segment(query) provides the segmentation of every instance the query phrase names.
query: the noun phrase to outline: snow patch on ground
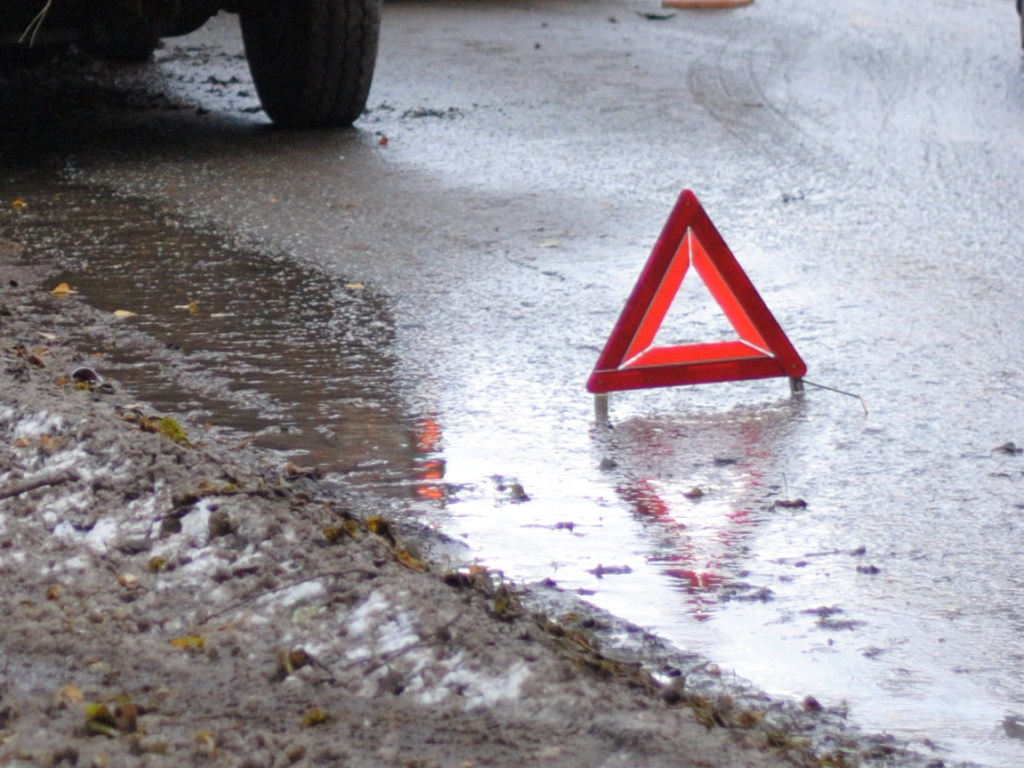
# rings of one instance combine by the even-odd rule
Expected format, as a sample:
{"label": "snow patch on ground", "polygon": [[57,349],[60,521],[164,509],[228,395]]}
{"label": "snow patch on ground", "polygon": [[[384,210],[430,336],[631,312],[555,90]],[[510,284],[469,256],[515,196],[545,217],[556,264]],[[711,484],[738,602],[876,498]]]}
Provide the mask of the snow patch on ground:
{"label": "snow patch on ground", "polygon": [[326,588],[321,581],[306,581],[276,593],[271,602],[276,604],[283,608],[292,609],[304,604],[308,604],[326,595]]}
{"label": "snow patch on ground", "polygon": [[118,522],[110,518],[104,518],[97,521],[91,529],[84,533],[78,530],[69,521],[63,521],[54,526],[53,533],[57,537],[74,540],[82,540],[95,554],[105,554],[109,551],[111,543],[118,537]]}
{"label": "snow patch on ground", "polygon": [[182,518],[182,533],[186,541],[195,546],[202,546],[206,544],[209,537],[209,521],[214,505],[210,499],[202,499],[191,512]]}
{"label": "snow patch on ground", "polygon": [[453,662],[450,669],[437,686],[431,691],[424,691],[419,698],[426,704],[437,704],[441,699],[441,694],[459,691],[465,700],[465,708],[470,709],[476,706],[489,706],[502,702],[520,698],[524,684],[529,680],[532,674],[530,668],[523,660],[514,663],[503,675],[488,675]]}
{"label": "snow patch on ground", "polygon": [[[363,641],[366,645],[354,645],[346,650],[346,656],[351,660],[367,658],[396,651],[418,641],[420,637],[409,614],[393,601],[378,592],[374,592],[351,614],[347,627],[350,639],[356,642]],[[396,599],[401,599],[402,595],[394,595]]]}
{"label": "snow patch on ground", "polygon": [[[44,410],[21,418],[10,431],[14,434],[15,438],[22,438],[28,440],[34,440],[46,435],[50,435],[60,430],[64,423],[63,418],[59,415],[49,413]],[[4,413],[4,418],[8,419],[14,417],[13,409],[7,409]]]}

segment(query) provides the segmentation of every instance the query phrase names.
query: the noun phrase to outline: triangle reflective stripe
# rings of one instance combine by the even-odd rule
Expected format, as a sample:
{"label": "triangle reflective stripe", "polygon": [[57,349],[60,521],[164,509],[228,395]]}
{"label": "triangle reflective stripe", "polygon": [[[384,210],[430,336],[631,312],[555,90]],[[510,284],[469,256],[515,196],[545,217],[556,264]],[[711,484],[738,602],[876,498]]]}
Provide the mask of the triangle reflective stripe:
{"label": "triangle reflective stripe", "polygon": [[[692,192],[686,189],[680,196],[598,360],[587,384],[589,392],[600,393],[618,390],[784,376],[799,378],[807,371],[805,365]],[[734,341],[655,347],[653,342],[691,266],[725,315],[738,337]]]}
{"label": "triangle reflective stripe", "polygon": [[[769,346],[759,331],[757,326],[744,309],[742,304],[729,282],[689,230],[688,237],[692,244],[692,259],[697,272],[736,332],[740,339],[757,348],[764,354],[770,354]],[[731,279],[735,281],[739,278],[735,276]]]}
{"label": "triangle reflective stripe", "polygon": [[674,257],[668,264],[637,330],[625,354],[626,361],[630,360],[650,347],[673,301],[692,262],[692,237],[687,229],[687,235]]}

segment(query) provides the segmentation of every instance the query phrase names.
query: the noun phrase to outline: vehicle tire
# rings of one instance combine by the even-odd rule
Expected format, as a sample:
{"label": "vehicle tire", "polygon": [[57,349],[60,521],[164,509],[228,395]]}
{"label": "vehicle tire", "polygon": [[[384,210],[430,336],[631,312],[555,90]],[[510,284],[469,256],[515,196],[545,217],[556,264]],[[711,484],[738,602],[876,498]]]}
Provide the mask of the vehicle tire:
{"label": "vehicle tire", "polygon": [[254,84],[264,110],[277,125],[296,128],[349,126],[362,112],[368,96],[377,53],[382,0],[255,0],[242,8],[240,19],[245,50]]}
{"label": "vehicle tire", "polygon": [[1017,0],[1017,9],[1020,20],[1021,38],[1021,42],[1023,48],[1024,46],[1024,4],[1022,4],[1022,0]]}

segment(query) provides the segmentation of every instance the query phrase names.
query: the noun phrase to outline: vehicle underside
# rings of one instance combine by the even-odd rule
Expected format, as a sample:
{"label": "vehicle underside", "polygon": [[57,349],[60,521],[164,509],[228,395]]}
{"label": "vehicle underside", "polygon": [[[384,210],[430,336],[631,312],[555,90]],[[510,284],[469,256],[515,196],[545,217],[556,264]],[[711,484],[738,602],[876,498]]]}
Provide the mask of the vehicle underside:
{"label": "vehicle underside", "polygon": [[220,10],[238,10],[242,2],[226,3],[215,0],[9,0],[3,3],[4,9],[2,28],[3,41],[8,44],[18,41],[40,45],[55,41],[60,42],[79,39],[95,28],[104,26],[141,35],[145,34],[166,37],[186,34],[196,29]]}
{"label": "vehicle underside", "polygon": [[221,10],[239,14],[250,71],[265,111],[276,124],[292,127],[337,127],[351,124],[364,109],[376,60],[381,0],[0,0],[0,47],[15,63],[43,59],[47,52],[70,43],[97,57],[111,61],[138,62],[148,60],[162,38],[192,33]]}

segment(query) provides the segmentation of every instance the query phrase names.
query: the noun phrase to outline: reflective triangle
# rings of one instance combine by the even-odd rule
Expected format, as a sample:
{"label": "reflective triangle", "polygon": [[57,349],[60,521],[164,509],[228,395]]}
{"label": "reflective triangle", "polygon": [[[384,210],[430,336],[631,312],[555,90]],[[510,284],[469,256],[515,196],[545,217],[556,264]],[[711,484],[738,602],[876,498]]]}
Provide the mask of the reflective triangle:
{"label": "reflective triangle", "polygon": [[[797,379],[805,374],[806,366],[691,191],[683,191],[638,280],[586,385],[592,394],[611,391],[785,376]],[[704,283],[737,334],[736,340],[673,346],[654,346],[655,338],[691,266]]]}

